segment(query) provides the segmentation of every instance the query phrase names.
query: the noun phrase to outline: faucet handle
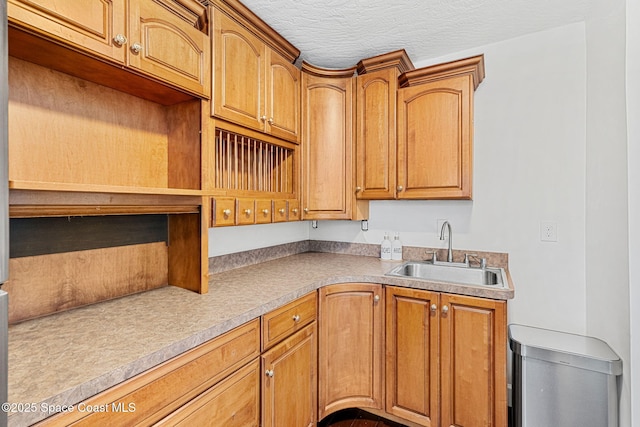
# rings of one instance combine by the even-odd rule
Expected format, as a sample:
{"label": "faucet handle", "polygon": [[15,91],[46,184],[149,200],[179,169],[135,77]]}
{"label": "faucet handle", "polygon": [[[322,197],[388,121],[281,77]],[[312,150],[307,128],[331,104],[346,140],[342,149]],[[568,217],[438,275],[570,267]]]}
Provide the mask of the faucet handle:
{"label": "faucet handle", "polygon": [[427,256],[429,254],[431,254],[432,255],[431,260],[431,262],[435,264],[437,261],[437,251],[426,251]]}
{"label": "faucet handle", "polygon": [[468,267],[470,262],[470,257],[477,257],[477,254],[471,253],[465,253],[464,260],[464,265],[465,263]]}

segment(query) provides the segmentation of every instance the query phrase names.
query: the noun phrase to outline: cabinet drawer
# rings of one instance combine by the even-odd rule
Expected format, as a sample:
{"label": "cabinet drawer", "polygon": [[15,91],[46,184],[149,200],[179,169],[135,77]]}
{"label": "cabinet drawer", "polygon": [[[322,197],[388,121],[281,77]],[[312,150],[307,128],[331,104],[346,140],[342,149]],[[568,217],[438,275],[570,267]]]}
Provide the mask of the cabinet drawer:
{"label": "cabinet drawer", "polygon": [[[49,426],[65,426],[72,423],[76,426],[115,425],[150,425],[168,415],[203,392],[240,367],[259,356],[260,338],[259,320],[256,319],[139,375],[85,401],[86,408],[102,406],[111,409],[107,412],[98,412],[92,413],[76,411],[57,415],[44,421],[38,425]],[[127,412],[121,409],[131,408],[133,404],[136,410]]]}
{"label": "cabinet drawer", "polygon": [[269,348],[278,342],[315,320],[317,312],[317,293],[313,292],[282,307],[262,316],[262,331],[263,343],[262,347],[263,351]]}
{"label": "cabinet drawer", "polygon": [[300,208],[300,204],[299,200],[295,199],[293,199],[288,201],[288,220],[291,221],[301,220]]}
{"label": "cabinet drawer", "polygon": [[198,426],[207,425],[231,427],[256,426],[260,425],[260,364],[258,358],[248,365],[242,368],[156,424],[156,426]]}
{"label": "cabinet drawer", "polygon": [[273,222],[282,222],[287,221],[288,216],[287,214],[288,209],[286,200],[273,200]]}
{"label": "cabinet drawer", "polygon": [[237,217],[236,224],[239,225],[255,224],[255,199],[237,199],[236,208],[237,213]]}
{"label": "cabinet drawer", "polygon": [[272,223],[272,200],[257,199],[256,202],[256,223],[260,224],[263,223]]}
{"label": "cabinet drawer", "polygon": [[212,226],[220,226],[235,225],[235,198],[213,198],[212,201]]}

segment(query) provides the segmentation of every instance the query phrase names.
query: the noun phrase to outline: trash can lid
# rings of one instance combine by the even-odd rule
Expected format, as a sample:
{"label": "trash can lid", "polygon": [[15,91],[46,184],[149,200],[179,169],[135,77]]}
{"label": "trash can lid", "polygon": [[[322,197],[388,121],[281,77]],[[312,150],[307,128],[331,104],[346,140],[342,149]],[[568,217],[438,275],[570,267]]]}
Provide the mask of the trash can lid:
{"label": "trash can lid", "polygon": [[611,375],[622,375],[622,362],[618,355],[603,341],[597,338],[538,328],[514,324],[508,326],[510,348],[516,354],[522,356],[599,372]]}

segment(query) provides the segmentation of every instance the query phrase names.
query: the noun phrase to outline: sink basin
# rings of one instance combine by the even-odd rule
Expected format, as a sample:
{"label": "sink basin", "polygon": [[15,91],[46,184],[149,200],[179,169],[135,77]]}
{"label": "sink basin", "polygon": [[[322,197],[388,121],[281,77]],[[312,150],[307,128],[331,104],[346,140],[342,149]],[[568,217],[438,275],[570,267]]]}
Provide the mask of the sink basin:
{"label": "sink basin", "polygon": [[414,278],[426,280],[438,281],[477,286],[506,287],[506,277],[502,268],[487,268],[483,269],[470,267],[452,266],[421,261],[408,261],[394,268],[385,275],[392,276]]}

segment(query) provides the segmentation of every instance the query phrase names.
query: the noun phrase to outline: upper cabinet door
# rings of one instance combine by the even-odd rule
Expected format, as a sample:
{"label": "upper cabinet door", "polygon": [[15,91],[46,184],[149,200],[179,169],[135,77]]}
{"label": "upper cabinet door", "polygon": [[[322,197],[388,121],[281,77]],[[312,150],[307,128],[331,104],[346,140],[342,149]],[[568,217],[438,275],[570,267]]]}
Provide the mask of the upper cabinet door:
{"label": "upper cabinet door", "polygon": [[396,163],[396,96],[398,72],[393,67],[357,76],[357,129],[356,150],[357,154],[356,167],[356,195],[358,199],[393,199],[395,195]]}
{"label": "upper cabinet door", "polygon": [[44,36],[58,40],[82,50],[86,50],[103,57],[125,63],[126,49],[123,39],[117,36],[126,37],[125,24],[125,9],[124,0],[83,0],[80,7],[78,0],[58,0],[54,2],[47,0],[8,0],[7,5],[9,20]]}
{"label": "upper cabinet door", "polygon": [[267,118],[264,112],[264,78],[265,45],[250,32],[217,9],[212,9],[214,14],[213,21],[213,39],[214,65],[212,69],[214,86],[213,97],[213,115],[250,128],[262,131]]}
{"label": "upper cabinet door", "polygon": [[129,65],[134,68],[183,88],[206,96],[210,91],[208,69],[210,62],[209,36],[159,4],[152,1],[140,0],[130,0],[129,41],[128,45]]}
{"label": "upper cabinet door", "polygon": [[353,192],[352,194],[353,128],[352,124],[354,104],[353,100],[354,82],[353,77],[321,77],[303,72],[303,167],[303,219],[351,219]]}
{"label": "upper cabinet door", "polygon": [[472,195],[472,160],[473,148],[472,144],[473,80],[471,76],[465,75],[400,89],[398,93],[398,188],[397,197],[407,199],[470,199]]}
{"label": "upper cabinet door", "polygon": [[268,62],[266,106],[267,116],[265,125],[266,132],[274,136],[298,143],[300,139],[300,70],[274,51],[267,49]]}

